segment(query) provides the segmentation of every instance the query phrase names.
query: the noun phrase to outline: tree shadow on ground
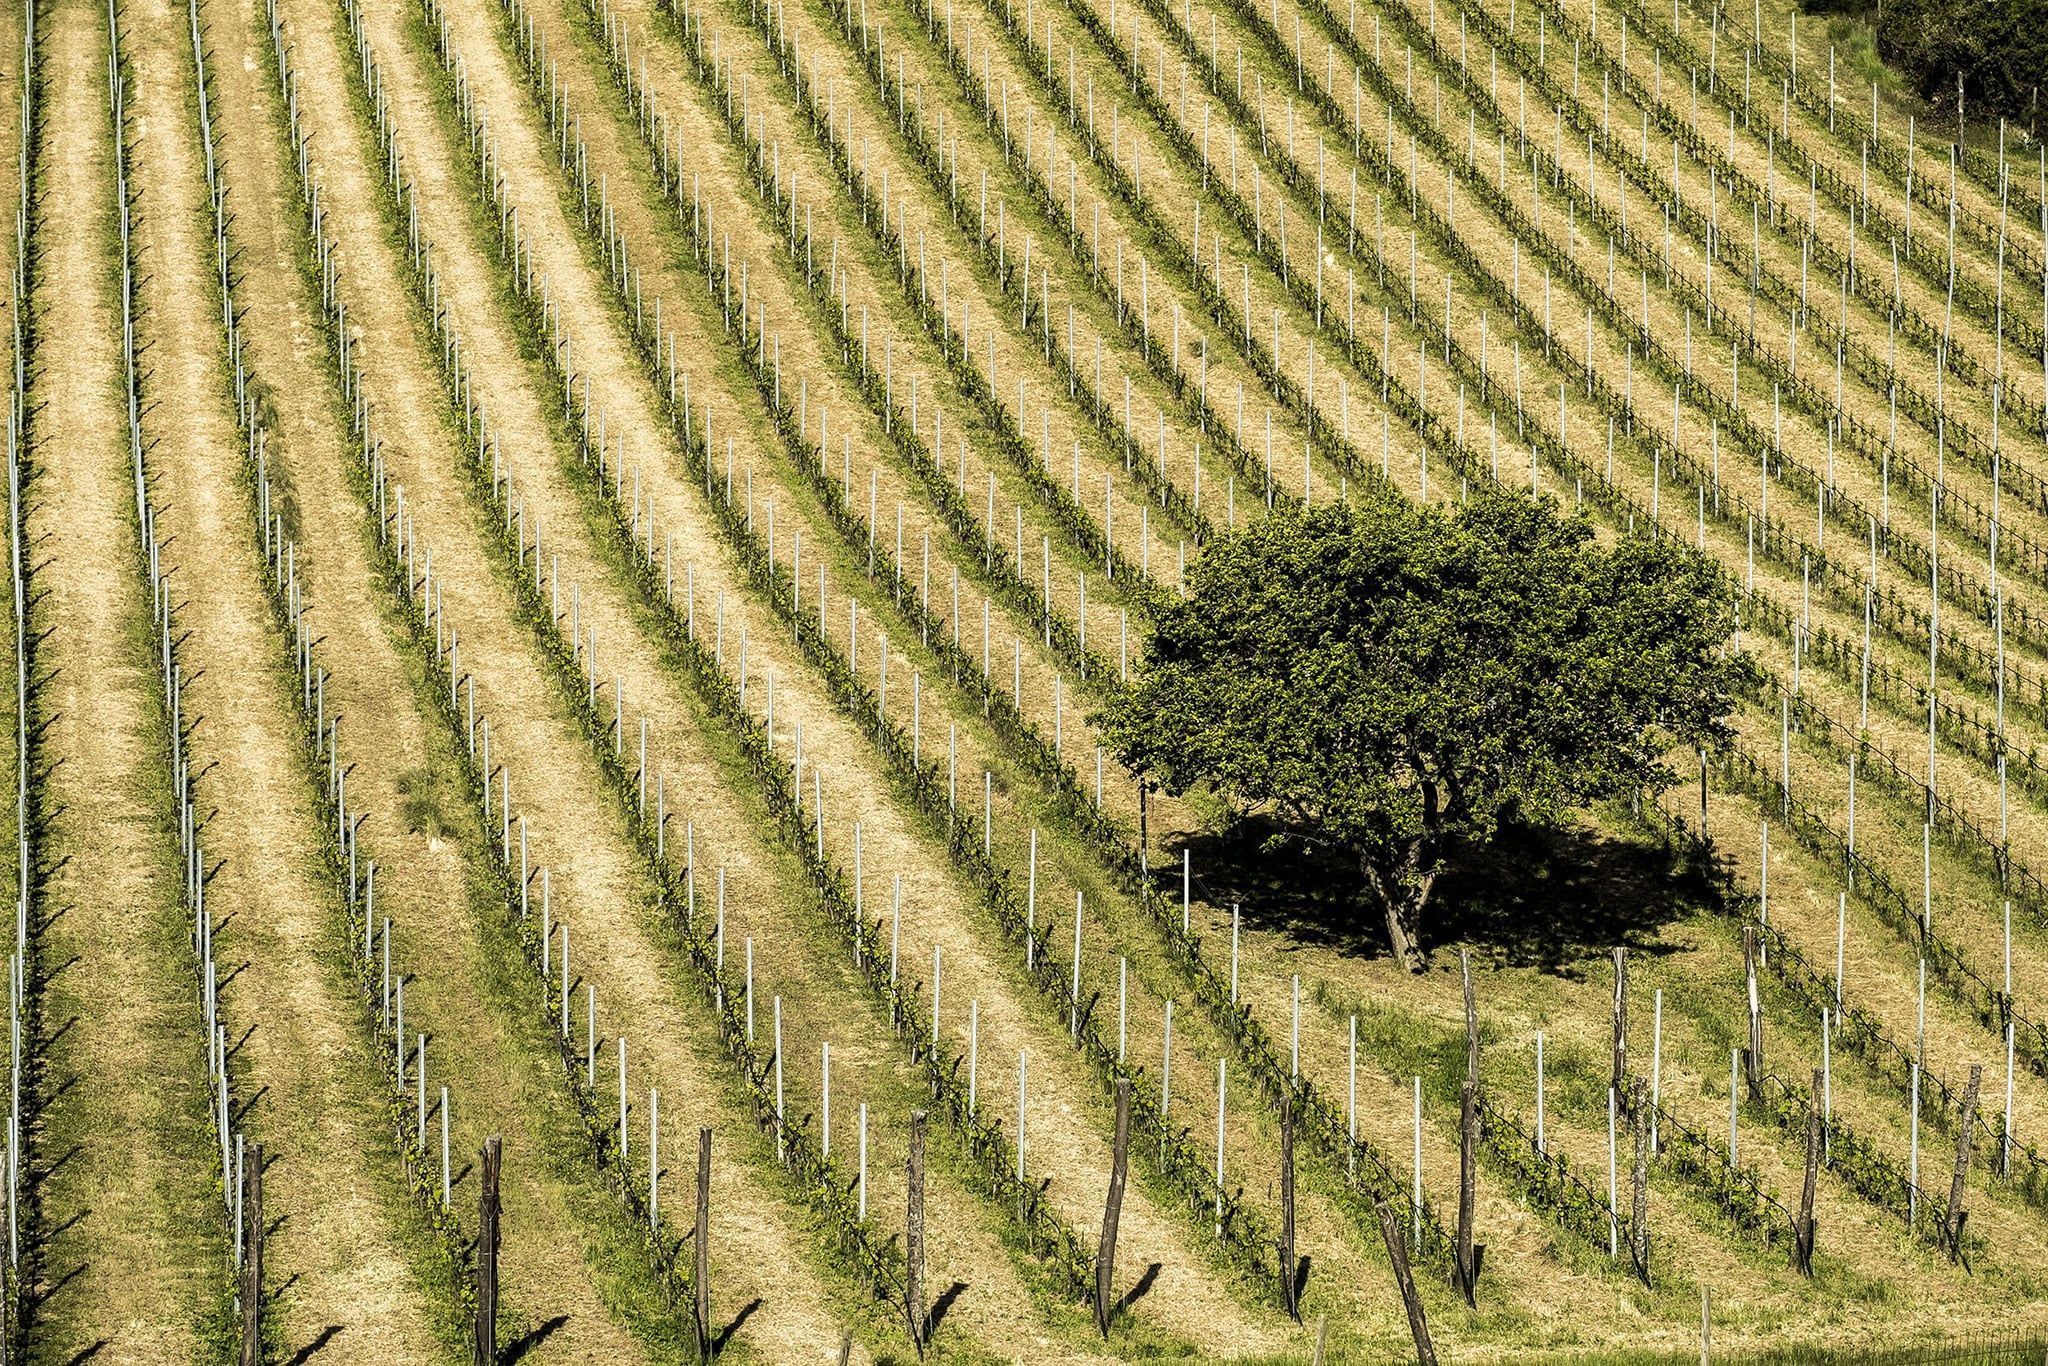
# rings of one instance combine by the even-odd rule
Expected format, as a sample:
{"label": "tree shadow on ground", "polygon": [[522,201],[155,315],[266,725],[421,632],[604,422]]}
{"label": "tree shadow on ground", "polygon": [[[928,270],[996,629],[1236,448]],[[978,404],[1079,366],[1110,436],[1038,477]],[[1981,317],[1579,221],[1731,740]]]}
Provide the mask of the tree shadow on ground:
{"label": "tree shadow on ground", "polygon": [[[1619,838],[1580,826],[1557,828],[1510,824],[1487,843],[1454,848],[1424,916],[1422,943],[1430,951],[1462,943],[1501,966],[1532,967],[1573,977],[1623,944],[1639,952],[1664,951],[1663,931],[1673,922],[1718,905],[1723,892],[1710,863],[1647,839]],[[1285,932],[1298,941],[1359,957],[1384,957],[1388,953],[1383,912],[1363,890],[1358,870],[1348,856],[1281,838],[1282,828],[1267,815],[1253,814],[1169,848],[1169,854],[1191,853],[1197,893],[1216,905],[1240,904],[1247,924]]]}

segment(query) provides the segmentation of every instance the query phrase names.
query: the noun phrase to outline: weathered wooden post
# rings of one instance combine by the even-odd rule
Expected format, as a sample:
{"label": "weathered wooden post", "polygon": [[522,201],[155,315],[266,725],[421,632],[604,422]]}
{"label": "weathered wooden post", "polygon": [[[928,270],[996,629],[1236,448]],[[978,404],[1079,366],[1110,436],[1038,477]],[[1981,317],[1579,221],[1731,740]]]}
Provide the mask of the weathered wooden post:
{"label": "weathered wooden post", "polygon": [[264,1150],[261,1142],[253,1145],[243,1175],[246,1248],[242,1269],[241,1302],[242,1332],[240,1350],[240,1366],[263,1366],[262,1325],[263,1266],[266,1223],[263,1205],[263,1182]]}
{"label": "weathered wooden post", "polygon": [[1121,1208],[1127,1177],[1130,1117],[1130,1084],[1128,1078],[1119,1077],[1116,1083],[1115,1126],[1112,1165],[1096,1271],[1095,1302],[1096,1319],[1099,1332],[1106,1338],[1113,1304],[1115,1256]]}
{"label": "weathered wooden post", "polygon": [[694,1232],[693,1312],[699,1361],[711,1361],[714,1347],[711,1330],[708,1245],[711,1177],[711,1128],[700,1126],[698,1152]]}
{"label": "weathered wooden post", "polygon": [[1149,861],[1149,784],[1141,780],[1139,784],[1139,807],[1141,838],[1141,868]]}
{"label": "weathered wooden post", "polygon": [[1708,825],[1708,763],[1706,751],[1702,747],[1699,751],[1699,796],[1700,818],[1699,832],[1701,841],[1705,845],[1710,839]]}
{"label": "weathered wooden post", "polygon": [[1633,1083],[1631,1108],[1635,1116],[1634,1133],[1635,1146],[1631,1176],[1632,1192],[1630,1242],[1631,1259],[1635,1272],[1645,1285],[1650,1285],[1647,1166],[1649,1150],[1649,1127],[1645,1119],[1647,1111],[1644,1082],[1639,1078]]}
{"label": "weathered wooden post", "polygon": [[911,1115],[907,1167],[907,1213],[905,1239],[906,1281],[906,1310],[913,1344],[922,1360],[929,1331],[923,1287],[925,1204],[925,1111],[916,1109]]}
{"label": "weathered wooden post", "polygon": [[486,1141],[481,1157],[480,1197],[476,1276],[477,1301],[474,1340],[474,1366],[497,1366],[496,1318],[498,1294],[498,1259],[501,1243],[499,1185],[502,1156],[502,1138],[493,1134]]}
{"label": "weathered wooden post", "polygon": [[1982,1072],[1981,1064],[1972,1064],[1962,1103],[1958,1132],[1957,1153],[1944,1220],[1944,1239],[1952,1261],[1962,1261],[1961,1240],[1968,1213],[1963,1207],[1965,1183],[1971,1151]]}
{"label": "weathered wooden post", "polygon": [[1296,1252],[1294,1141],[1295,1137],[1295,1098],[1290,1090],[1282,1099],[1280,1112],[1281,1134],[1280,1182],[1281,1223],[1277,1246],[1282,1304],[1289,1316],[1299,1321],[1298,1293],[1300,1282]]}
{"label": "weathered wooden post", "polygon": [[1476,1307],[1476,1284],[1484,1247],[1475,1245],[1473,1228],[1476,1200],[1476,1150],[1479,1122],[1479,1040],[1476,1018],[1476,1004],[1468,951],[1461,950],[1462,985],[1466,1019],[1467,1067],[1461,1095],[1459,1201],[1457,1220],[1454,1279],[1470,1307]]}
{"label": "weathered wooden post", "polygon": [[1804,1171],[1799,1211],[1795,1222],[1793,1257],[1794,1269],[1804,1276],[1812,1276],[1811,1262],[1816,1234],[1814,1211],[1817,1175],[1821,1155],[1823,1122],[1822,1109],[1825,1080],[1821,1070],[1815,1069],[1813,1076],[1813,1096],[1806,1131]]}
{"label": "weathered wooden post", "polygon": [[1626,947],[1617,947],[1613,949],[1614,983],[1612,1008],[1611,1083],[1618,1095],[1631,1095],[1627,1081],[1626,1035],[1627,1025],[1627,952]]}
{"label": "weathered wooden post", "polygon": [[1431,1340],[1424,1307],[1418,1295],[1408,1257],[1400,1217],[1390,1202],[1383,1200],[1377,1203],[1377,1212],[1384,1243],[1403,1299],[1416,1353],[1417,1366],[1437,1366],[1437,1359]]}

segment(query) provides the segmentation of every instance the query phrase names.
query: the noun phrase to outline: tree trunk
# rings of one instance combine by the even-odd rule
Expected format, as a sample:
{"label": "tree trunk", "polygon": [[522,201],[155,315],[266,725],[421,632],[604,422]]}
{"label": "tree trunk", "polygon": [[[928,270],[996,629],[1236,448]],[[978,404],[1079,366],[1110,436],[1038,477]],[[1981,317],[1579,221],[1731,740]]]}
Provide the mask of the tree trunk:
{"label": "tree trunk", "polygon": [[1397,961],[1411,973],[1422,973],[1428,965],[1420,946],[1419,923],[1437,873],[1425,870],[1425,845],[1419,841],[1403,850],[1394,866],[1379,866],[1370,851],[1357,850],[1358,861],[1365,883],[1382,904],[1386,917],[1389,947]]}
{"label": "tree trunk", "polygon": [[1399,898],[1387,900],[1386,911],[1389,944],[1396,958],[1409,972],[1419,974],[1425,970],[1426,962],[1417,945],[1410,921],[1410,913]]}

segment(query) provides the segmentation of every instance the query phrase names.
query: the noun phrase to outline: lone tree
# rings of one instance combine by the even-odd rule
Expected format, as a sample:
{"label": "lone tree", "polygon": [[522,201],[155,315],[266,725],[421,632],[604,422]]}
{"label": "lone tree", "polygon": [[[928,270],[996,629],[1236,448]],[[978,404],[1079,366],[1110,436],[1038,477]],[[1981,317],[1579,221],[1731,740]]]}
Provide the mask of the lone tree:
{"label": "lone tree", "polygon": [[1138,673],[1100,718],[1111,742],[1134,772],[1174,794],[1207,785],[1239,808],[1269,810],[1289,838],[1346,852],[1384,915],[1392,952],[1412,971],[1422,971],[1421,922],[1451,845],[1487,840],[1505,819],[1537,823],[1640,785],[1672,780],[1660,758],[1675,741],[1714,743],[1747,669],[1727,648],[1733,608],[1706,559],[1675,543],[1631,537],[1600,546],[1587,522],[1524,495],[1486,494],[1453,511],[1382,500],[1273,514],[1211,546],[1191,573],[1190,594],[1161,613]]}

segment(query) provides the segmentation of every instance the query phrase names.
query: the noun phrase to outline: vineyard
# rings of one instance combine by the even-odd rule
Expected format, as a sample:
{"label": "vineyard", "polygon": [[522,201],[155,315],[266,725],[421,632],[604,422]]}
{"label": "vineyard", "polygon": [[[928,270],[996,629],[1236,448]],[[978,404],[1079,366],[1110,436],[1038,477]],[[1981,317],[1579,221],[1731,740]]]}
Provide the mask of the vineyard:
{"label": "vineyard", "polygon": [[[0,0],[0,132],[18,211],[0,246],[8,278],[6,726],[9,1033],[0,1362],[1649,1360],[1999,1343],[2039,1361],[2048,1289],[2048,154],[2018,128],[1936,126],[1779,0],[423,0]],[[1356,868],[1264,839],[1217,798],[1142,784],[1103,734],[1103,715],[1215,539],[1300,506],[1375,497],[1454,506],[1493,486],[1538,492],[1614,539],[1659,537],[1704,551],[1726,583],[1754,675],[1725,746],[1670,755],[1680,781],[1507,840],[1444,878],[1427,971],[1407,973],[1352,903]]]}

